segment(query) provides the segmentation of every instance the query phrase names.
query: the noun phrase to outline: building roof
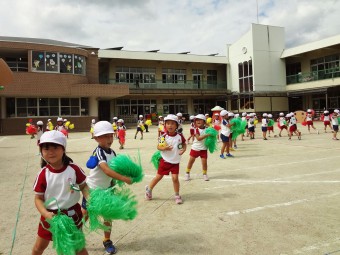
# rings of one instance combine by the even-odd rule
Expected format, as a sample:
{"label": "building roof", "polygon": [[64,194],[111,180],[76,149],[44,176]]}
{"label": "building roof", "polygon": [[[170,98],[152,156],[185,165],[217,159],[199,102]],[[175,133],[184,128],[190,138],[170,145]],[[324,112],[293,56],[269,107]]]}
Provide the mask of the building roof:
{"label": "building roof", "polygon": [[281,58],[285,58],[293,56],[312,51],[324,48],[336,48],[340,49],[340,35],[336,35],[336,36],[331,37],[317,41],[305,44],[295,47],[287,49],[284,50],[281,56]]}
{"label": "building roof", "polygon": [[226,56],[199,55],[190,54],[186,53],[162,53],[154,51],[145,52],[139,51],[132,51],[114,50],[100,49],[98,53],[98,57],[102,59],[123,59],[144,60],[163,61],[190,62],[205,63],[224,64],[228,64]]}
{"label": "building roof", "polygon": [[0,41],[11,42],[30,43],[38,44],[51,45],[67,47],[80,48],[94,48],[94,47],[77,44],[60,41],[56,40],[46,39],[36,38],[16,37],[0,36]]}

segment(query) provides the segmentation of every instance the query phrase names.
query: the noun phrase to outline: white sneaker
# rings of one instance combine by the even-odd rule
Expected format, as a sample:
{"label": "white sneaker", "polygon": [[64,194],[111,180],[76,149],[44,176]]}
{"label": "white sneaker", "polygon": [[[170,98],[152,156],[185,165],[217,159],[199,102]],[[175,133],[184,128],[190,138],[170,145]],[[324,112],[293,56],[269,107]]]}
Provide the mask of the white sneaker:
{"label": "white sneaker", "polygon": [[317,130],[317,134],[319,134],[319,130]]}
{"label": "white sneaker", "polygon": [[189,181],[190,179],[190,173],[186,173],[185,176],[185,181]]}
{"label": "white sneaker", "polygon": [[209,181],[209,177],[205,174],[206,175],[203,175],[204,182],[205,181]]}

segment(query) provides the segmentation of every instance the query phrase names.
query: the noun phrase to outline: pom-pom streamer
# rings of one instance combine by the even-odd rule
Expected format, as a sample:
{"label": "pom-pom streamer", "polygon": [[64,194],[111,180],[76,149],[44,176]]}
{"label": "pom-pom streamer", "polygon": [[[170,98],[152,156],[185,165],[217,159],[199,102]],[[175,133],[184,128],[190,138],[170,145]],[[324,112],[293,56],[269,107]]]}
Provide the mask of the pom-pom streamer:
{"label": "pom-pom streamer", "polygon": [[118,155],[110,160],[109,164],[108,164],[111,169],[120,174],[128,177],[132,178],[132,182],[134,183],[142,181],[142,180],[144,176],[143,170],[141,165],[140,156],[138,152],[138,163],[134,162],[130,157],[130,156],[122,154]]}
{"label": "pom-pom streamer", "polygon": [[159,166],[160,160],[162,158],[161,153],[158,149],[152,156],[151,158],[151,162],[155,168],[157,171]]}
{"label": "pom-pom streamer", "polygon": [[211,127],[207,127],[209,128],[206,128],[205,134],[209,134],[209,135],[204,141],[205,146],[206,146],[210,153],[214,153],[212,152],[217,151],[217,139],[218,131]]}

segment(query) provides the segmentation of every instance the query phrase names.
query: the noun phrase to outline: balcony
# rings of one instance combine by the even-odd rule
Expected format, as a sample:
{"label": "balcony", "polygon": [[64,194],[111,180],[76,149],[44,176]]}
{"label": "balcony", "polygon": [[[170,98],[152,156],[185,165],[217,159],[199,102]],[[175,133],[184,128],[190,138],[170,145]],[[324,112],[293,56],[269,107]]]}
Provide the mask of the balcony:
{"label": "balcony", "polygon": [[227,86],[226,82],[219,82],[221,83],[215,82],[208,83],[205,81],[196,81],[190,80],[182,81],[178,80],[170,81],[161,80],[149,81],[143,81],[132,79],[134,80],[122,80],[110,79],[102,82],[108,84],[116,84],[114,85],[123,84],[128,84],[130,89],[136,89],[159,90],[214,90],[226,90]]}
{"label": "balcony", "polygon": [[286,76],[286,79],[287,85],[292,84],[309,82],[336,78],[340,77],[340,72],[339,68],[334,68],[332,69],[328,69],[317,71],[301,73],[299,73],[295,75]]}

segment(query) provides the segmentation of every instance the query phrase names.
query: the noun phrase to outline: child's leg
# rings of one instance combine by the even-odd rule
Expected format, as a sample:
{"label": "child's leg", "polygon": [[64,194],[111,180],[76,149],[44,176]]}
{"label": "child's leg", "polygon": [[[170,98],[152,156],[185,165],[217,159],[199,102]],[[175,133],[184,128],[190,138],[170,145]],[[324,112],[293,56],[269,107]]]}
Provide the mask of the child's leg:
{"label": "child's leg", "polygon": [[88,253],[85,247],[83,250],[77,252],[76,254],[79,255],[88,255]]}
{"label": "child's leg", "polygon": [[151,181],[148,187],[151,191],[163,177],[164,176],[157,173],[156,175]]}
{"label": "child's leg", "polygon": [[195,158],[191,156],[190,155],[189,162],[188,163],[186,172],[189,173],[190,173],[190,171],[195,161]]}
{"label": "child's leg", "polygon": [[174,190],[176,196],[180,195],[179,194],[180,182],[179,184],[178,174],[172,174],[172,178]]}
{"label": "child's leg", "polygon": [[227,147],[228,152],[229,150],[229,146],[228,142],[223,142],[221,149],[221,151],[220,155],[223,156],[225,150]]}
{"label": "child's leg", "polygon": [[32,250],[32,255],[39,255],[43,254],[44,250],[48,247],[50,241],[42,238],[38,236]]}
{"label": "child's leg", "polygon": [[209,179],[207,175],[207,158],[201,158],[202,166],[202,170],[203,176],[205,181],[209,181]]}

